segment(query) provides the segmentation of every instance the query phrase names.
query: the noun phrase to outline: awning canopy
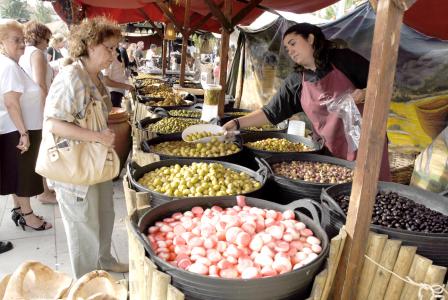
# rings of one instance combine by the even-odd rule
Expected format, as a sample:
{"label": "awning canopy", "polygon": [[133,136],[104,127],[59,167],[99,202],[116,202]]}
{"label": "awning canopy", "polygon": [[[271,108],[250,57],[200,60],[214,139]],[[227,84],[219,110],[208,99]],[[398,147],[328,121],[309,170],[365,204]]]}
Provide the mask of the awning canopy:
{"label": "awning canopy", "polygon": [[[169,21],[157,4],[155,0],[73,0],[84,10],[86,17],[93,17],[99,15],[104,15],[115,20],[119,23],[138,22],[144,21],[149,18],[153,21],[165,22]],[[442,39],[448,40],[448,19],[446,15],[448,11],[448,1],[434,0],[417,0],[415,4],[405,13],[404,19],[404,23],[409,26],[424,34]],[[337,0],[262,0],[259,5],[268,9],[279,10],[297,13],[306,13],[313,12],[338,2]],[[210,13],[210,9],[204,0],[191,0],[191,27],[195,27],[203,17]],[[216,17],[213,15],[210,19],[198,28],[209,31],[218,32],[221,25]],[[184,7],[182,1],[178,1],[179,4],[172,4],[172,11],[179,25],[183,24],[184,14]],[[244,25],[248,25],[258,17],[264,11],[259,8],[255,8],[238,23]],[[243,0],[232,0],[232,16],[236,16],[251,1]],[[63,14],[63,6],[67,7],[67,3],[71,0],[59,0],[54,4],[56,9],[63,19],[66,19]],[[217,5],[223,4],[224,0],[212,0]]]}

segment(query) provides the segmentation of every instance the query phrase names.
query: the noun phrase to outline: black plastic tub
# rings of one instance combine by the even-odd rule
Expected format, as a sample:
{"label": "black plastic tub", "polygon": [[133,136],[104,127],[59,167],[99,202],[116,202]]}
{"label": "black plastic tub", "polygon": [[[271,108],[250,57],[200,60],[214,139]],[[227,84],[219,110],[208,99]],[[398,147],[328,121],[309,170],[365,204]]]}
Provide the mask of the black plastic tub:
{"label": "black plastic tub", "polygon": [[[404,245],[417,246],[417,253],[422,255],[432,260],[434,265],[448,267],[448,234],[442,234],[415,232],[399,229],[394,229],[377,225],[371,225],[372,230],[379,233],[386,234],[392,239],[397,239],[402,241]],[[336,185],[323,191],[321,197],[321,201],[323,212],[322,221],[322,225],[330,238],[336,235],[340,228],[345,222],[346,216],[338,204],[333,198],[340,195],[347,195],[351,193],[351,183]],[[422,204],[431,209],[442,213],[448,216],[448,198],[444,197],[440,195],[417,188],[394,183],[382,182],[378,182],[378,191],[389,191],[394,192],[411,200],[417,203]]]}
{"label": "black plastic tub", "polygon": [[245,149],[250,153],[257,157],[263,158],[267,158],[279,155],[288,155],[298,153],[296,152],[277,152],[260,150],[249,147],[244,145],[245,143],[249,142],[253,142],[270,138],[274,138],[285,139],[291,142],[297,143],[301,143],[313,149],[313,150],[302,153],[317,153],[322,150],[322,146],[315,142],[309,139],[302,137],[288,134],[284,133],[272,132],[253,132],[251,133],[245,133],[241,135],[243,141],[243,145]]}
{"label": "black plastic tub", "polygon": [[306,299],[309,295],[312,284],[315,276],[321,269],[328,254],[329,244],[326,233],[319,225],[314,207],[309,200],[299,200],[286,206],[255,198],[246,197],[246,203],[251,206],[282,211],[286,210],[307,209],[312,213],[313,219],[302,213],[295,211],[297,217],[309,227],[322,242],[322,251],[316,260],[302,268],[274,277],[247,280],[215,278],[196,274],[176,268],[156,256],[152,249],[146,236],[147,229],[157,221],[169,216],[175,212],[182,212],[190,209],[195,206],[208,207],[215,205],[223,207],[228,207],[236,205],[236,197],[229,196],[220,198],[209,199],[203,198],[191,198],[180,201],[176,201],[161,205],[151,210],[141,217],[137,228],[144,246],[150,257],[161,270],[172,276],[172,284],[184,293],[187,299],[214,300],[266,300],[289,299]]}
{"label": "black plastic tub", "polygon": [[319,201],[323,190],[336,184],[310,182],[308,181],[291,179],[284,176],[276,175],[272,169],[272,165],[276,163],[296,161],[307,161],[327,163],[346,167],[353,170],[355,166],[355,162],[327,156],[315,154],[299,153],[293,153],[291,154],[280,154],[263,159],[262,162],[265,162],[267,167],[270,172],[269,180],[273,180],[277,185],[281,194],[282,203],[287,203],[300,198],[310,198]]}
{"label": "black plastic tub", "polygon": [[166,110],[181,109],[189,108],[194,106],[197,102],[197,98],[195,95],[191,94],[187,94],[183,99],[189,102],[188,103],[188,104],[183,105],[165,106],[156,106],[148,105],[147,103],[151,101],[162,101],[165,99],[161,97],[150,97],[137,94],[137,99],[138,99],[140,103],[145,104],[146,106],[149,110],[153,110],[157,108],[162,108]]}
{"label": "black plastic tub", "polygon": [[[169,117],[158,117],[154,118],[148,117],[141,120],[137,123],[137,127],[141,130],[146,131],[148,126],[151,124],[157,123],[159,121],[165,118],[171,118]],[[181,132],[180,130],[179,132],[165,133],[154,132],[155,135],[159,136],[174,135],[178,136],[182,133]],[[219,120],[217,119],[215,119],[208,123],[213,124],[219,124]],[[192,120],[192,118],[183,118],[182,116],[182,119],[187,119]]]}
{"label": "black plastic tub", "polygon": [[[248,193],[245,195],[257,197],[262,195],[263,191],[263,187],[266,181],[268,171],[264,165],[260,162],[260,167],[256,172],[245,167],[238,165],[232,163],[214,160],[194,159],[169,159],[152,163],[145,166],[131,165],[132,163],[128,164],[128,177],[135,190],[143,192],[149,192],[151,196],[151,206],[155,207],[159,205],[181,199],[184,200],[192,197],[172,197],[156,192],[145,187],[138,183],[138,180],[146,173],[165,166],[169,166],[177,164],[182,165],[189,165],[195,162],[218,163],[232,170],[245,173],[261,183],[261,187]],[[227,196],[210,196],[202,198],[219,199]]]}
{"label": "black plastic tub", "polygon": [[165,154],[153,151],[151,151],[151,146],[153,146],[163,142],[174,141],[182,141],[181,135],[168,135],[166,136],[162,136],[158,137],[148,140],[146,140],[141,143],[141,147],[144,152],[157,154],[161,160],[174,159],[179,159],[192,158],[205,160],[210,159],[221,161],[229,162],[238,164],[240,162],[242,150],[242,144],[240,139],[235,141],[235,144],[239,147],[239,151],[235,153],[229,155],[214,157],[185,157]]}

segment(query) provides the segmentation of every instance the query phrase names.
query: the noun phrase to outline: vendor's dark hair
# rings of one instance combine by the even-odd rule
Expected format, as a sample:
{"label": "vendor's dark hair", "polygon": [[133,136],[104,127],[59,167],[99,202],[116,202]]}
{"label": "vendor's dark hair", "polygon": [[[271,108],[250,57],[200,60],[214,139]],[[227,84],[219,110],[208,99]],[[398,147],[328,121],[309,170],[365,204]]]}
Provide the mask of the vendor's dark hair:
{"label": "vendor's dark hair", "polygon": [[[283,35],[283,40],[289,34],[294,33],[300,35],[304,38],[307,39],[310,34],[313,34],[314,38],[314,41],[312,46],[314,50],[314,56],[316,67],[319,68],[325,67],[329,61],[329,49],[333,47],[333,42],[326,39],[321,29],[317,26],[307,23],[298,23],[288,28]],[[296,63],[295,68],[298,71],[303,71],[304,67],[297,64]]]}

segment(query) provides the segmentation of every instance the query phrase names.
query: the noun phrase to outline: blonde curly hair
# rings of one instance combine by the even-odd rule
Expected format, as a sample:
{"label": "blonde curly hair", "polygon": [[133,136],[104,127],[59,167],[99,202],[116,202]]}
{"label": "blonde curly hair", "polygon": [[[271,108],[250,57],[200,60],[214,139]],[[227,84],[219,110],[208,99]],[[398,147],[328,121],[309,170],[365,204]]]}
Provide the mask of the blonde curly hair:
{"label": "blonde curly hair", "polygon": [[69,44],[69,50],[70,56],[74,58],[87,57],[88,53],[87,49],[92,46],[96,46],[102,43],[107,39],[114,38],[121,39],[122,35],[121,30],[118,24],[109,20],[104,17],[96,17],[91,19],[85,19],[79,24],[75,26],[71,29],[70,35],[68,40]]}

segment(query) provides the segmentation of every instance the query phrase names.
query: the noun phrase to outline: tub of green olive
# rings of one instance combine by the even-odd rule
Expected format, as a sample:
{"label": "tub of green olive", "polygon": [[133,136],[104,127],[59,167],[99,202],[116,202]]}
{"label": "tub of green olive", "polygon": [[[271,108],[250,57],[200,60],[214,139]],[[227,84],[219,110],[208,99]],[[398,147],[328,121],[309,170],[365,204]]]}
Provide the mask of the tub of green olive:
{"label": "tub of green olive", "polygon": [[239,162],[242,150],[241,138],[233,142],[221,142],[216,139],[212,139],[212,141],[205,143],[191,143],[183,141],[180,136],[168,135],[166,136],[161,136],[148,140],[143,141],[141,146],[144,152],[157,154],[161,160],[181,158],[190,158],[211,159],[235,163]]}
{"label": "tub of green olive", "polygon": [[191,118],[171,117],[163,117],[161,118],[146,118],[140,121],[139,124],[140,129],[145,130],[156,133],[156,134],[161,135],[180,133],[186,128],[192,125],[200,124],[205,122],[198,119]]}
{"label": "tub of green olive", "polygon": [[267,168],[260,161],[260,168],[256,171],[247,168],[236,164],[214,160],[194,159],[169,159],[152,163],[142,167],[132,163],[128,164],[128,177],[133,187],[139,191],[151,193],[151,206],[153,207],[170,201],[193,197],[207,197],[214,198],[232,195],[260,195],[262,187],[264,186],[267,176]]}
{"label": "tub of green olive", "polygon": [[246,133],[241,135],[243,142],[243,146],[250,156],[251,155],[263,158],[271,157],[280,154],[290,154],[302,152],[311,153],[318,153],[322,148],[323,146],[309,139],[295,135],[291,135],[284,133],[258,132],[256,133]]}

